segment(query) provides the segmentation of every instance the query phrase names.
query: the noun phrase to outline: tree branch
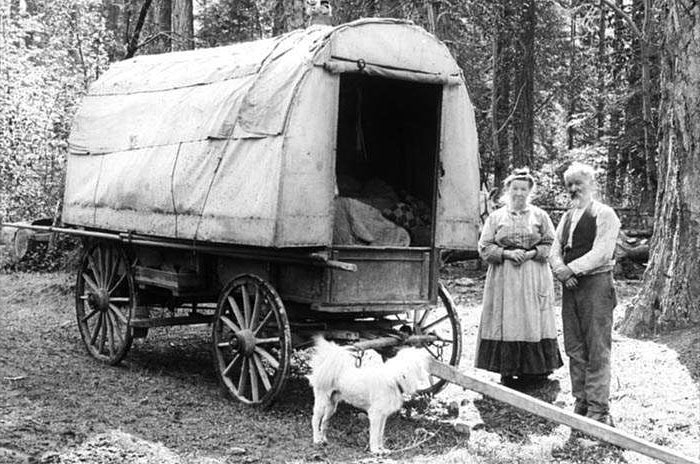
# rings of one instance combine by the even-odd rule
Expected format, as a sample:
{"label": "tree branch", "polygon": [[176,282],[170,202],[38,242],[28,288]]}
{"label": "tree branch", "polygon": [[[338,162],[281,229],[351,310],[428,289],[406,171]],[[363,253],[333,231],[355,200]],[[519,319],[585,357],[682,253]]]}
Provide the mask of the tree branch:
{"label": "tree branch", "polygon": [[147,45],[159,39],[164,37],[172,40],[173,36],[173,33],[159,32],[146,37],[141,43],[138,44],[137,48],[142,48]]}
{"label": "tree branch", "polygon": [[522,85],[519,90],[518,95],[514,104],[512,110],[502,125],[497,131],[497,134],[503,131],[512,118],[518,106],[524,87],[524,85]]}
{"label": "tree branch", "polygon": [[636,35],[638,39],[643,41],[645,40],[644,35],[639,29],[632,18],[621,9],[617,4],[610,0],[600,0],[601,4],[605,4],[617,13],[624,21],[628,23],[632,32]]}
{"label": "tree branch", "polygon": [[152,0],[144,0],[132,37],[127,47],[127,52],[124,59],[127,59],[133,57],[139,47],[138,44],[139,37],[144,24],[146,16],[152,2]]}

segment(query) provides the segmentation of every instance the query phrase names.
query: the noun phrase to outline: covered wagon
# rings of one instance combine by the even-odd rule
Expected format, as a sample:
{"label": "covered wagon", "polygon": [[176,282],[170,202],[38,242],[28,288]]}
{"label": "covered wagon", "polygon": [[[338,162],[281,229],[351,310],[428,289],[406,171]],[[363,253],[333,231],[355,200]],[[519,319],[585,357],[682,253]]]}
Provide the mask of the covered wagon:
{"label": "covered wagon", "polygon": [[[446,47],[432,35],[411,23],[386,19],[367,19],[337,26],[314,26],[269,39],[223,47],[132,58],[115,64],[92,85],[75,118],[71,134],[62,220],[65,228],[86,237],[84,256],[77,276],[76,303],[80,332],[91,356],[111,364],[121,361],[135,337],[144,337],[150,328],[176,324],[211,323],[215,370],[228,391],[240,401],[267,406],[283,386],[293,348],[307,345],[313,333],[353,344],[388,336],[428,350],[438,359],[457,365],[461,350],[461,329],[450,297],[438,280],[440,249],[476,249],[479,225],[479,165],[474,115],[460,69]],[[438,390],[440,381],[427,389]]]}

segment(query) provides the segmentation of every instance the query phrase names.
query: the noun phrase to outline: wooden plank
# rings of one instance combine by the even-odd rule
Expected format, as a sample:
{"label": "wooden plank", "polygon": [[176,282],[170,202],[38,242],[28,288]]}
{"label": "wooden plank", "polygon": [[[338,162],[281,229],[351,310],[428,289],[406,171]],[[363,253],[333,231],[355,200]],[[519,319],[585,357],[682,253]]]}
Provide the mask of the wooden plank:
{"label": "wooden plank", "polygon": [[183,292],[188,290],[203,287],[203,280],[201,276],[193,271],[186,272],[182,271],[178,272],[158,269],[140,266],[134,266],[135,278],[138,284],[145,284]]}
{"label": "wooden plank", "polygon": [[432,375],[485,395],[544,418],[582,431],[590,435],[615,445],[623,447],[670,464],[700,464],[700,462],[679,454],[674,451],[636,437],[616,428],[611,427],[591,419],[568,412],[545,402],[522,393],[491,382],[480,380],[465,374],[452,367],[432,359],[428,369]]}
{"label": "wooden plank", "polygon": [[209,315],[198,314],[194,315],[165,317],[161,318],[149,318],[137,319],[135,318],[130,321],[130,327],[139,328],[147,328],[171,326],[202,324],[211,324],[214,320],[214,315]]}

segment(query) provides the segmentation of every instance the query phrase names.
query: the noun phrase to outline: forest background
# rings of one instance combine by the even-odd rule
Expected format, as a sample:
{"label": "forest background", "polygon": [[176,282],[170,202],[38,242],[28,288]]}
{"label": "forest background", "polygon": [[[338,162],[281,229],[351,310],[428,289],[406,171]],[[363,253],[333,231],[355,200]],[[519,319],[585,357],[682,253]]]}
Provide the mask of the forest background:
{"label": "forest background", "polygon": [[[538,204],[565,206],[558,176],[571,160],[589,161],[599,169],[602,198],[615,206],[653,212],[656,189],[655,157],[659,94],[658,40],[659,14],[651,0],[622,0],[606,1],[556,0],[522,1],[333,0],[333,24],[374,16],[408,19],[436,34],[449,48],[462,69],[476,111],[484,188],[498,187],[512,167],[529,166],[539,178]],[[89,85],[113,62],[135,55],[214,46],[274,36],[306,25],[303,0],[71,0],[69,0],[1,0],[0,5],[0,191],[0,217],[8,221],[53,216],[62,195],[66,142],[72,118]]]}
{"label": "forest background", "polygon": [[[696,224],[700,201],[693,193],[693,178],[682,177],[696,168],[700,125],[696,121],[698,86],[692,70],[700,55],[691,37],[699,28],[700,6],[676,0],[331,0],[334,25],[364,17],[392,17],[410,20],[432,32],[447,45],[463,71],[478,123],[483,189],[498,188],[512,167],[529,166],[539,180],[534,203],[553,208],[566,206],[560,175],[574,159],[594,164],[599,172],[600,197],[610,205],[643,214],[656,213],[650,259],[643,291],[634,305],[638,313],[627,318],[626,333],[652,332],[664,326],[680,326],[700,321],[699,287],[694,285],[700,245]],[[307,25],[304,0],[0,0],[0,219],[5,222],[58,216],[63,189],[67,142],[72,117],[89,86],[113,62],[134,56],[213,46],[274,36]],[[49,268],[63,262],[54,256],[42,263]]]}

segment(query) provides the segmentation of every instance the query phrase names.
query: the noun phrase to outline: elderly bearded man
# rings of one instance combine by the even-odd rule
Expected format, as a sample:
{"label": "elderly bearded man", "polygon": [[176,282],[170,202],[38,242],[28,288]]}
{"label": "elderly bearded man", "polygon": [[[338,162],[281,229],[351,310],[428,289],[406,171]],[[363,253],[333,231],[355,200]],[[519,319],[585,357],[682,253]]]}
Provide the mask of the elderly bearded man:
{"label": "elderly bearded man", "polygon": [[555,277],[563,283],[562,314],[565,351],[569,358],[572,393],[575,398],[574,412],[612,426],[613,422],[609,412],[610,366],[613,310],[616,305],[616,296],[613,283],[614,252],[621,222],[612,208],[593,199],[595,188],[593,167],[574,162],[564,173],[565,185],[571,197],[573,207],[564,214],[557,228],[550,256],[550,261]]}

